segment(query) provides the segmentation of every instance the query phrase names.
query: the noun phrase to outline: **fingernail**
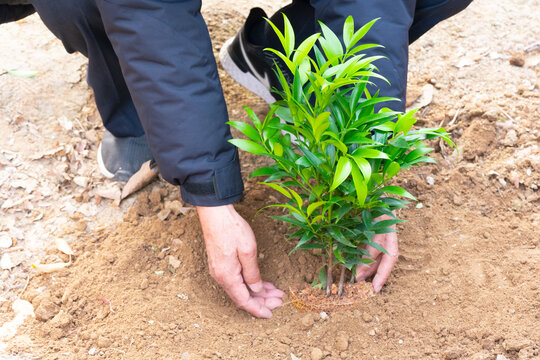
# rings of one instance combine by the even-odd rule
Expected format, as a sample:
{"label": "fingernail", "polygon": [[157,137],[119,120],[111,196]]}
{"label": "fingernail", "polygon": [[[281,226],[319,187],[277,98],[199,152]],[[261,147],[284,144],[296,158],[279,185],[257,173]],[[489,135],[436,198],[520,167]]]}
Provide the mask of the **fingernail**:
{"label": "fingernail", "polygon": [[262,291],[263,291],[264,287],[263,288],[263,283],[264,282],[260,281],[254,284],[248,284],[249,287],[253,292],[258,293]]}

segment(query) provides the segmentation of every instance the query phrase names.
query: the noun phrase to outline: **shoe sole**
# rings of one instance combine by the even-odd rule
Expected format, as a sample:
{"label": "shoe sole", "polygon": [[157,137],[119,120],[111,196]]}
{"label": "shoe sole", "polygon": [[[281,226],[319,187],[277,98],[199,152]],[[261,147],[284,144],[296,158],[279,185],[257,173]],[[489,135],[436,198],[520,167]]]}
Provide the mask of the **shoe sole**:
{"label": "shoe sole", "polygon": [[248,72],[243,72],[236,64],[229,54],[229,48],[234,40],[234,37],[225,42],[220,51],[219,58],[222,66],[231,78],[232,78],[238,83],[256,95],[263,99],[266,103],[271,104],[276,101],[269,90],[269,89],[264,86],[255,76]]}
{"label": "shoe sole", "polygon": [[105,177],[110,179],[114,178],[115,175],[106,169],[102,157],[102,145],[100,142],[98,149],[97,158],[98,166],[100,171]]}

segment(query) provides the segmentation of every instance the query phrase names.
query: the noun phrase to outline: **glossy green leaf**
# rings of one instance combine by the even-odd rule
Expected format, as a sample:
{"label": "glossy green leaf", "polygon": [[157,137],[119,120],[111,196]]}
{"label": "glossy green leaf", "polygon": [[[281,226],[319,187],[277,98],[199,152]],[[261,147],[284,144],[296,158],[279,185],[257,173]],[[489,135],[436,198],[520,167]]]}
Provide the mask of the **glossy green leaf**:
{"label": "glossy green leaf", "polygon": [[252,153],[256,155],[266,154],[267,152],[265,148],[261,145],[254,142],[250,140],[240,139],[230,139],[229,142],[241,149],[248,152]]}
{"label": "glossy green leaf", "polygon": [[289,191],[285,188],[275,183],[270,183],[260,182],[257,184],[262,184],[272,188],[277,191],[279,192],[288,198],[291,199],[292,197]]}
{"label": "glossy green leaf", "polygon": [[386,186],[379,189],[377,190],[380,192],[384,193],[397,195],[417,201],[416,200],[414,196],[404,189],[400,187],[396,186]]}
{"label": "glossy green leaf", "polygon": [[352,167],[350,160],[346,157],[341,157],[338,161],[338,163],[335,172],[333,181],[329,191],[332,191],[338,187],[349,175],[351,171]]}

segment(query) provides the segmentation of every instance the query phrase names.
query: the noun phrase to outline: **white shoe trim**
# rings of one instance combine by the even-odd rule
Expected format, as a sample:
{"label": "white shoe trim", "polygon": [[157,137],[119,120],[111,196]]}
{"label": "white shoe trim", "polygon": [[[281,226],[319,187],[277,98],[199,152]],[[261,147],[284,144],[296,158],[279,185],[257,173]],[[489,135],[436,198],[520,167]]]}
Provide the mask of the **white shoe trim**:
{"label": "white shoe trim", "polygon": [[114,174],[107,170],[104,164],[102,156],[102,144],[100,143],[98,148],[97,157],[98,166],[100,171],[105,177],[110,179],[114,178]]}
{"label": "white shoe trim", "polygon": [[230,56],[228,50],[235,38],[231,38],[225,42],[220,51],[219,56],[222,67],[224,68],[231,78],[250,91],[263,99],[266,103],[270,104],[276,101],[267,87],[255,76],[248,72],[244,72],[238,67]]}

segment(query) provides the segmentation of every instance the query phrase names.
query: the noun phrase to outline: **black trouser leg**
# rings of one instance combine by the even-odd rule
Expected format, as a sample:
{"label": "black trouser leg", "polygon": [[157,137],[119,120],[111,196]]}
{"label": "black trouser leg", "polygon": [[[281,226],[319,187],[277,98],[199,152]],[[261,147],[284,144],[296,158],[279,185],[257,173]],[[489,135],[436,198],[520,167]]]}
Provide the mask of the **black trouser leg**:
{"label": "black trouser leg", "polygon": [[31,0],[33,4],[44,23],[63,43],[67,51],[71,53],[77,51],[89,58],[87,82],[94,91],[96,104],[104,125],[115,137],[137,137],[143,135],[144,131],[134,106],[119,65],[118,59],[105,32],[100,14],[94,0]]}

